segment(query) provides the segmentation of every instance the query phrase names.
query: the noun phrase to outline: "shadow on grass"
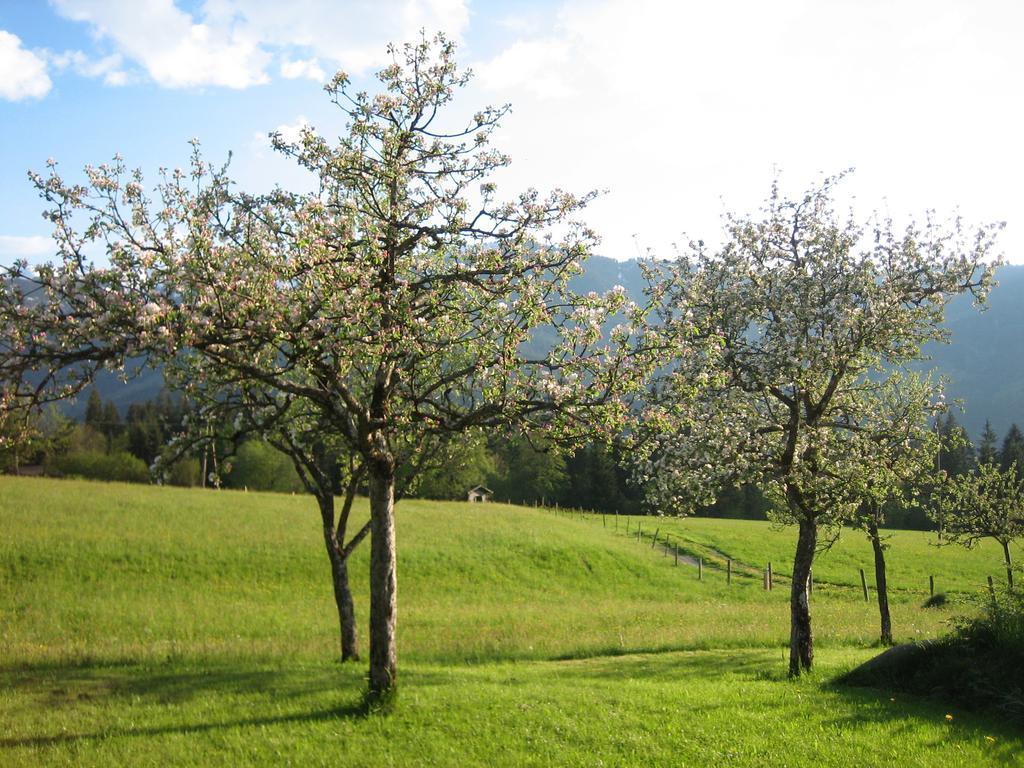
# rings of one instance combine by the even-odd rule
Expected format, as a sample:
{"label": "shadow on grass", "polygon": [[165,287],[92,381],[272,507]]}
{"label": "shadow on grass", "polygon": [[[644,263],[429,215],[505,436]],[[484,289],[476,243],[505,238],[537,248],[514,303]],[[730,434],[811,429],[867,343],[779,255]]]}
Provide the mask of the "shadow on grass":
{"label": "shadow on grass", "polygon": [[[184,668],[122,667],[0,673],[0,687],[17,687],[45,707],[107,705],[142,699],[142,704],[179,704],[198,697],[226,697],[233,707],[248,710],[247,716],[193,714],[194,722],[164,722],[147,725],[81,725],[70,732],[6,734],[0,738],[0,749],[41,749],[109,740],[214,734],[244,729],[374,721],[376,715],[359,696],[365,684],[363,665],[326,665],[271,668],[219,665]],[[626,680],[645,680],[682,689],[691,681],[728,676],[737,684],[736,693],[741,705],[750,683],[751,704],[765,700],[765,685],[785,685],[785,669],[779,648],[754,651],[739,649],[668,654],[664,653],[517,664],[499,664],[485,671],[477,667],[415,666],[403,675],[402,688],[451,687],[460,696],[458,688],[480,683],[510,687],[525,686],[519,702],[532,702],[540,679],[554,685],[551,701],[560,706],[567,701],[564,691],[590,690],[591,701]],[[833,698],[835,713],[824,717],[840,731],[854,731],[869,724],[882,724],[893,739],[915,734],[923,722],[935,722],[934,746],[982,742],[996,764],[1013,764],[1021,744],[1020,734],[1009,726],[955,713],[954,723],[946,724],[941,703],[898,694],[896,703],[883,691],[834,685],[830,669],[808,679],[812,689]],[[736,707],[737,701],[689,701],[686,711],[691,715]],[[260,713],[284,698],[293,700],[288,712]],[[191,719],[183,714],[174,720]]]}
{"label": "shadow on grass", "polygon": [[775,649],[736,648],[732,649],[669,651],[662,649],[626,653],[612,652],[604,655],[562,659],[546,663],[557,664],[558,676],[578,676],[592,679],[625,680],[647,679],[664,681],[681,680],[692,677],[714,677],[730,675],[759,680],[764,674],[772,672],[773,665],[782,665]]}
{"label": "shadow on grass", "polygon": [[[795,679],[788,677],[788,663],[781,649],[762,648],[641,655],[630,657],[610,657],[558,662],[557,677],[608,681],[649,680],[682,685],[693,680],[729,676],[741,687],[749,683],[757,684],[809,686],[845,703],[836,707],[836,715],[829,720],[840,731],[854,732],[866,725],[882,726],[897,740],[902,735],[912,736],[920,730],[922,723],[933,723],[937,728],[934,747],[950,742],[982,744],[997,764],[1014,764],[1019,758],[1022,732],[1014,723],[989,711],[965,711],[962,707],[925,697],[873,688],[856,687],[835,682],[840,670],[827,667]],[[712,708],[707,701],[698,706],[689,712]],[[951,713],[954,719],[947,721],[946,715]]]}
{"label": "shadow on grass", "polygon": [[936,747],[953,742],[977,744],[984,743],[993,765],[1016,765],[1021,757],[1021,730],[998,713],[979,710],[966,710],[959,705],[933,698],[879,688],[854,686],[832,680],[823,685],[823,689],[854,705],[851,712],[834,718],[830,721],[837,729],[853,731],[868,725],[883,725],[891,734],[889,740],[896,740],[904,733],[911,733],[919,729],[922,722],[932,722],[938,730],[932,746]]}
{"label": "shadow on grass", "polygon": [[302,696],[357,685],[363,670],[339,673],[328,670],[244,670],[207,667],[192,669],[163,669],[136,665],[120,667],[71,668],[49,667],[43,670],[6,671],[0,674],[0,686],[10,689],[26,689],[35,691],[52,708],[63,704],[112,697],[142,697],[161,704],[179,704],[202,694],[237,695],[272,693],[278,699]]}
{"label": "shadow on grass", "polygon": [[362,720],[380,712],[379,708],[360,694],[366,683],[363,665],[289,669],[242,669],[219,666],[179,669],[119,665],[90,668],[48,666],[44,669],[6,670],[0,673],[0,688],[19,690],[35,698],[39,704],[51,711],[67,707],[106,706],[115,701],[128,701],[160,706],[179,706],[201,697],[238,697],[250,700],[246,707],[250,711],[261,708],[263,698],[277,702],[311,698],[320,701],[334,693],[349,699],[336,707],[321,707],[289,713],[200,722],[109,729],[87,732],[0,737],[0,748],[40,747],[121,737],[146,737],[172,734],[191,735],[232,729],[347,720]]}
{"label": "shadow on grass", "polygon": [[0,738],[0,748],[33,747],[46,747],[91,740],[100,740],[119,737],[147,737],[173,734],[186,736],[228,729],[333,721],[347,719],[353,720],[366,718],[370,714],[364,703],[360,702],[335,709],[321,709],[316,711],[269,717],[251,717],[219,722],[156,726],[125,729],[113,729],[92,733],[65,733],[49,736],[34,736],[7,738]]}
{"label": "shadow on grass", "polygon": [[[557,653],[547,657],[522,659],[514,656],[507,658],[498,657],[481,660],[484,664],[507,662],[562,662],[607,659],[630,656],[638,656],[695,653],[730,653],[738,657],[747,654],[765,652],[776,653],[781,646],[772,646],[757,642],[742,642],[714,644],[698,640],[676,643],[664,643],[653,645],[642,645],[638,644],[626,646],[614,645],[596,646],[576,649],[562,653]],[[467,663],[476,663],[475,658]]]}

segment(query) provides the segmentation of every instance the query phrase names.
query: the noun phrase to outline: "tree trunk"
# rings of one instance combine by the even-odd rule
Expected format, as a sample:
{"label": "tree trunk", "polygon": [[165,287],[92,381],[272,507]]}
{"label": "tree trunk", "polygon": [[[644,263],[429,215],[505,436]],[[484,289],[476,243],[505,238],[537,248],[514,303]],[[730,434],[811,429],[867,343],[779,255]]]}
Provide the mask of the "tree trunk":
{"label": "tree trunk", "polygon": [[371,521],[370,594],[370,656],[369,693],[371,698],[381,699],[394,692],[397,685],[397,659],[396,636],[397,612],[397,585],[394,507],[395,480],[393,468],[381,466],[380,462],[372,462],[370,468],[369,488]]}
{"label": "tree trunk", "polygon": [[893,645],[891,622],[887,591],[886,568],[883,549],[877,525],[874,521],[868,523],[868,532],[874,553],[875,572],[877,597],[880,614],[880,621],[881,629],[880,640],[883,645]]}
{"label": "tree trunk", "polygon": [[1013,583],[1012,560],[1009,545],[1009,540],[1005,540],[1001,542],[1004,554],[1004,559],[1008,582],[1008,589],[1013,592]]}
{"label": "tree trunk", "polygon": [[333,573],[335,598],[340,624],[341,661],[359,661],[358,635],[353,601],[348,579],[347,560],[342,560],[337,570]]}
{"label": "tree trunk", "polygon": [[341,543],[338,539],[334,524],[334,496],[329,492],[317,495],[323,523],[323,532],[325,545],[330,564],[334,594],[339,619],[341,658],[342,662],[359,660],[357,628],[353,600],[348,580],[347,559],[343,553]]}
{"label": "tree trunk", "polygon": [[808,594],[808,584],[817,542],[817,520],[800,517],[799,534],[794,562],[791,592],[791,629],[789,675],[793,677],[799,676],[802,670],[810,670],[813,662],[813,642]]}

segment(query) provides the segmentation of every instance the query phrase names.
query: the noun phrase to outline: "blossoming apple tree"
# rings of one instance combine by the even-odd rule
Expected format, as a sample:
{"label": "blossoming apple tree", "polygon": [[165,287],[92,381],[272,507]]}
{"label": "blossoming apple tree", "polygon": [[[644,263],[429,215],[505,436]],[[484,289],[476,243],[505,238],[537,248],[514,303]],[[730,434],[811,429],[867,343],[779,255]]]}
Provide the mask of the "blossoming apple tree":
{"label": "blossoming apple tree", "polygon": [[919,355],[923,343],[943,339],[943,307],[950,296],[969,291],[983,301],[991,283],[994,268],[988,263],[997,226],[986,226],[969,233],[958,220],[947,226],[929,220],[899,232],[887,219],[863,224],[841,218],[833,208],[834,177],[794,200],[783,197],[775,184],[760,216],[727,218],[726,244],[714,251],[697,242],[673,264],[661,266],[658,289],[666,344],[692,350],[695,333],[709,342],[701,355],[681,354],[677,365],[658,382],[643,422],[652,439],[645,441],[640,473],[664,506],[682,507],[713,496],[723,482],[748,481],[763,485],[798,528],[791,592],[790,675],[813,666],[813,640],[807,586],[821,527],[850,519],[873,481],[890,462],[891,442],[877,437],[895,430],[878,406],[892,372]]}
{"label": "blossoming apple tree", "polygon": [[[618,288],[605,295],[574,295],[567,286],[597,239],[576,217],[590,198],[557,191],[543,196],[532,189],[503,202],[490,175],[509,161],[490,145],[491,134],[508,108],[483,108],[456,125],[451,102],[470,76],[455,65],[453,44],[439,37],[394,50],[394,62],[378,74],[384,91],[375,96],[353,91],[345,74],[336,75],[326,90],[347,118],[347,128],[334,144],[309,128],[293,144],[274,136],[274,146],[309,171],[317,182],[312,193],[241,194],[223,169],[204,162],[196,149],[190,170],[166,171],[151,198],[139,172],[128,172],[122,161],[87,170],[87,184],[67,183],[54,167],[33,179],[50,207],[60,259],[32,276],[21,264],[8,271],[11,286],[27,280],[37,300],[25,301],[26,290],[7,288],[0,318],[11,337],[0,365],[11,380],[31,367],[47,370],[49,391],[72,392],[98,365],[119,366],[131,355],[194,368],[301,401],[327,439],[339,441],[364,467],[370,502],[370,694],[387,695],[397,686],[395,491],[405,447],[498,423],[543,430],[554,439],[612,434],[628,411],[619,394],[641,384],[644,369],[633,352],[643,313]],[[556,329],[557,341],[542,352],[527,353],[540,326]],[[106,259],[94,264],[88,255],[99,245]],[[606,336],[602,328],[613,315],[622,319]]]}
{"label": "blossoming apple tree", "polygon": [[945,543],[959,543],[971,548],[987,537],[999,542],[1003,552],[1008,589],[1012,591],[1014,587],[1013,574],[1014,567],[1010,547],[1011,543],[1024,537],[1024,481],[1019,476],[1015,462],[1005,469],[991,462],[981,462],[975,472],[943,478],[931,511]]}
{"label": "blossoming apple tree", "polygon": [[851,490],[861,501],[851,522],[865,532],[873,550],[876,592],[880,621],[880,642],[884,645],[893,645],[892,622],[889,607],[887,572],[885,554],[888,546],[880,529],[887,523],[886,509],[891,505],[920,506],[922,491],[935,483],[934,463],[942,442],[933,424],[945,408],[941,382],[919,374],[894,371],[872,393],[863,393],[867,399],[861,412],[869,419],[858,425],[872,448],[867,471],[862,468],[849,480]]}

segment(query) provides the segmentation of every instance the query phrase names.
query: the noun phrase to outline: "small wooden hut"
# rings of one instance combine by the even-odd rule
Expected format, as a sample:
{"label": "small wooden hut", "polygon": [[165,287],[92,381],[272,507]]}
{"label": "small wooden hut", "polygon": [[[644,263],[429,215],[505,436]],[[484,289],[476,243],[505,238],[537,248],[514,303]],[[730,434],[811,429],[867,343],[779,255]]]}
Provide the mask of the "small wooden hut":
{"label": "small wooden hut", "polygon": [[493,495],[493,492],[489,489],[481,485],[476,485],[468,491],[467,498],[469,502],[490,502]]}

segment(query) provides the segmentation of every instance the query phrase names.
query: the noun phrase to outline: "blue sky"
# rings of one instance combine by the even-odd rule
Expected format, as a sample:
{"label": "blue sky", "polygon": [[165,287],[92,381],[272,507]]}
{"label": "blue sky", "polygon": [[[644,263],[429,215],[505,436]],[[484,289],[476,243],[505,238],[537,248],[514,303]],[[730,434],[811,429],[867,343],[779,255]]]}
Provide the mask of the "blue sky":
{"label": "blue sky", "polygon": [[369,89],[373,70],[384,62],[386,43],[411,39],[420,28],[444,30],[460,42],[460,58],[478,74],[461,108],[511,101],[513,110],[495,140],[515,161],[498,182],[511,195],[526,186],[608,190],[591,208],[587,219],[604,238],[600,253],[626,259],[647,248],[664,255],[691,236],[714,242],[722,211],[754,209],[779,171],[785,188],[797,192],[824,174],[857,167],[843,192],[859,212],[880,209],[898,218],[932,208],[942,215],[958,210],[970,221],[1007,220],[1002,246],[1009,261],[1024,262],[1024,157],[1022,4],[1008,0],[739,0],[715,3],[603,0],[486,3],[469,0],[194,0],[0,0],[0,258],[46,259],[48,227],[25,173],[54,157],[68,176],[119,153],[152,178],[158,167],[185,165],[190,137],[199,137],[211,161],[233,154],[234,175],[248,188],[303,185],[302,175],[268,150],[264,135],[308,123],[327,134],[341,131],[342,117],[323,95],[321,83],[340,67]]}

